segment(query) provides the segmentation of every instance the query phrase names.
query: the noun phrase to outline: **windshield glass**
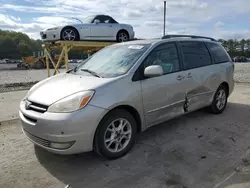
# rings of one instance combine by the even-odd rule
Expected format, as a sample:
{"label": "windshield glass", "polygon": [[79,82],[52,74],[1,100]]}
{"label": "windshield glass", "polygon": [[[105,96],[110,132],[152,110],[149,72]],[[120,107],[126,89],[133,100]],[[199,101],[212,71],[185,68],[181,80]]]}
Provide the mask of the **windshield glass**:
{"label": "windshield glass", "polygon": [[92,19],[93,20],[95,16],[87,16],[89,17],[85,17],[82,21],[82,22],[87,24],[88,23],[92,23]]}
{"label": "windshield glass", "polygon": [[78,66],[76,72],[78,73],[82,73],[83,69],[87,69],[93,72],[94,72],[102,77],[112,77],[121,75],[127,73],[129,70],[141,56],[149,47],[151,45],[147,44],[139,45],[140,44],[135,45],[131,45],[127,44],[129,45],[116,45],[107,47],[95,53],[94,55]]}

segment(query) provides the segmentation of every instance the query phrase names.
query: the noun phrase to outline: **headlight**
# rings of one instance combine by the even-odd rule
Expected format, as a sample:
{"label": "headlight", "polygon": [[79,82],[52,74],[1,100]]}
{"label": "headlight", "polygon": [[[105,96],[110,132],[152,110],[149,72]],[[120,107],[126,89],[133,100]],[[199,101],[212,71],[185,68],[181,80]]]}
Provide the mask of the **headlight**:
{"label": "headlight", "polygon": [[91,99],[94,94],[94,91],[82,91],[84,92],[79,92],[66,97],[58,101],[53,104],[48,108],[48,112],[61,113],[72,112],[80,109],[85,107]]}

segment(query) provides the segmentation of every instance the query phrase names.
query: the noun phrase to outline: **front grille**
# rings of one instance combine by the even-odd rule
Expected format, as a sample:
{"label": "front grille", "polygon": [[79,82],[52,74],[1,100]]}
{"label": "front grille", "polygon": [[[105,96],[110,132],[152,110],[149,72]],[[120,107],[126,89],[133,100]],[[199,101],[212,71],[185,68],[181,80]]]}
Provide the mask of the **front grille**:
{"label": "front grille", "polygon": [[31,134],[24,130],[25,133],[27,137],[33,141],[34,142],[45,147],[50,147],[50,142],[49,141],[38,137]]}
{"label": "front grille", "polygon": [[29,101],[25,101],[30,104],[26,106],[26,110],[32,110],[37,112],[42,113],[46,112],[48,108],[48,106],[44,105]]}

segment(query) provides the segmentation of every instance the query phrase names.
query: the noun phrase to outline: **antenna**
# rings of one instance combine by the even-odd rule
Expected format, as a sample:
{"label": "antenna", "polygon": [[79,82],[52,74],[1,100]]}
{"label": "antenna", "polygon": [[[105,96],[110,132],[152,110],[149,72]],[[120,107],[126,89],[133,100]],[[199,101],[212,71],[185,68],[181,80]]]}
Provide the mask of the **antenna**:
{"label": "antenna", "polygon": [[164,18],[163,31],[163,36],[165,36],[166,22],[166,1],[164,1]]}
{"label": "antenna", "polygon": [[77,20],[83,24],[83,22],[79,19],[75,17],[73,17],[71,18]]}

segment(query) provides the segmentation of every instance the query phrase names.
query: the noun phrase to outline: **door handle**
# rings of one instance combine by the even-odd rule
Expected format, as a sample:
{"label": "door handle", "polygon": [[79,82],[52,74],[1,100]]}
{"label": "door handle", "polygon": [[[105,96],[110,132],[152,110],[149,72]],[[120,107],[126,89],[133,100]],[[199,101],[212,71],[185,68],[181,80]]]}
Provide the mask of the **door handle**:
{"label": "door handle", "polygon": [[109,25],[109,27],[112,27],[112,25]]}
{"label": "door handle", "polygon": [[179,80],[181,80],[185,78],[184,76],[180,75],[178,75],[176,79]]}
{"label": "door handle", "polygon": [[192,74],[190,73],[188,73],[187,78],[192,78]]}

